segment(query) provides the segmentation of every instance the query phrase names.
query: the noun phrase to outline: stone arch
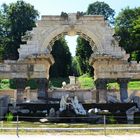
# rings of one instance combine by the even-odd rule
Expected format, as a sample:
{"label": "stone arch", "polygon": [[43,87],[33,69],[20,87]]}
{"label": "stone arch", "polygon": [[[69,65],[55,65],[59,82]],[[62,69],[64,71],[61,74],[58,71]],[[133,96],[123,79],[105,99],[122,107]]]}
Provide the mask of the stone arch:
{"label": "stone arch", "polygon": [[81,36],[82,37],[86,40],[90,42],[89,43],[91,46],[93,51],[96,51],[93,53],[99,53],[103,51],[102,45],[100,41],[96,35],[97,34],[94,34],[88,30],[86,29],[78,29],[62,28],[58,27],[58,28],[51,32],[47,38],[45,38],[44,42],[43,42],[41,47],[41,51],[44,52],[46,48],[47,48],[50,53],[52,49],[52,47],[55,41],[61,38],[62,36],[67,35],[71,35],[72,32],[72,36],[77,35]]}
{"label": "stone arch", "polygon": [[118,43],[113,36],[113,33],[111,29],[106,23],[104,20],[103,16],[80,16],[80,17],[75,14],[70,14],[65,17],[65,18],[61,16],[42,16],[42,20],[38,21],[38,26],[33,30],[27,34],[27,44],[23,45],[21,45],[18,51],[19,51],[19,60],[23,60],[33,55],[38,55],[43,54],[47,55],[50,54],[53,43],[62,36],[67,34],[70,35],[75,35],[77,34],[89,41],[95,56],[100,55],[105,55],[117,58],[123,58],[125,55],[125,51],[120,48],[118,44]]}

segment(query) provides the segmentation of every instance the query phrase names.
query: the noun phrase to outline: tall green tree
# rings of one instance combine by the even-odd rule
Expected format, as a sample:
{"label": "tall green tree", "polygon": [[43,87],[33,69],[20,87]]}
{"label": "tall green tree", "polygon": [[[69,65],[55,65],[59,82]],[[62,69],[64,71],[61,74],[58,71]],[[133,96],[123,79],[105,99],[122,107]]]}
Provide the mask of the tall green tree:
{"label": "tall green tree", "polygon": [[115,25],[115,29],[116,35],[119,35],[121,39],[120,42],[120,46],[123,47],[126,51],[126,52],[130,54],[130,56],[129,60],[139,60],[140,48],[140,38],[139,40],[140,34],[140,7],[132,9],[131,9],[128,7],[127,7],[120,12],[116,18]]}
{"label": "tall green tree", "polygon": [[77,58],[76,56],[78,62],[80,66],[81,71],[80,74],[89,73],[91,76],[93,73],[93,69],[89,64],[89,59],[91,55],[93,52],[90,45],[89,46],[89,42],[84,39],[80,37],[78,37],[77,40],[76,54]]}
{"label": "tall green tree", "polygon": [[38,16],[38,11],[34,9],[34,6],[21,0],[20,0],[15,3],[11,3],[10,5],[3,4],[1,10],[1,12],[5,20],[5,21],[4,25],[0,23],[5,31],[4,37],[4,42],[2,45],[4,49],[4,59],[11,59],[15,60],[18,59],[19,55],[17,49],[21,46],[19,45],[25,43],[26,42],[22,42],[21,37],[22,36],[26,34],[24,33],[28,30],[32,30],[32,28],[36,26],[35,23],[36,20]]}
{"label": "tall green tree", "polygon": [[52,52],[51,52],[54,58],[55,62],[51,67],[50,70],[50,78],[63,77],[69,77],[67,76],[71,75],[71,65],[72,61],[71,54],[69,50],[69,48],[65,39],[66,38],[62,38],[58,40],[57,40],[53,46],[52,48]]}
{"label": "tall green tree", "polygon": [[103,2],[102,2],[97,1],[89,5],[86,13],[88,15],[103,15],[105,20],[108,20],[110,24],[113,24],[114,23],[114,19],[115,11],[111,8],[110,7],[107,3]]}
{"label": "tall green tree", "polygon": [[[92,53],[92,50],[88,42],[82,38],[79,37],[77,40],[76,55],[78,59],[79,57],[78,61],[82,71],[82,74],[86,73],[90,73],[91,76],[93,73],[93,69],[89,64],[89,59]],[[95,2],[91,4],[88,5],[90,6],[88,6],[86,14],[89,15],[103,15],[105,20],[108,20],[109,24],[111,24],[111,26],[114,22],[114,17],[115,11],[107,4],[106,3],[97,1],[98,2]]]}
{"label": "tall green tree", "polygon": [[81,67],[79,63],[80,61],[79,60],[80,58],[76,56],[75,55],[72,59],[72,75],[76,76],[77,77],[83,74],[82,73]]}
{"label": "tall green tree", "polygon": [[0,8],[0,61],[2,61],[3,57],[4,49],[6,45],[9,40],[8,36],[7,38],[9,32],[8,28],[9,24],[6,12],[7,10],[7,5],[3,4]]}

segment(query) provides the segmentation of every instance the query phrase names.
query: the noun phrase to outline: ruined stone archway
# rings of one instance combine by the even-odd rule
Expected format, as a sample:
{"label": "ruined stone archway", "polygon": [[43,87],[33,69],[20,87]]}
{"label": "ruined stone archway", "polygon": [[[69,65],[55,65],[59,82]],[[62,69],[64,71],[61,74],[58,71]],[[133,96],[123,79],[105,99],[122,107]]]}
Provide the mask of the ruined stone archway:
{"label": "ruined stone archway", "polygon": [[[121,49],[118,45],[116,41],[113,37],[113,32],[112,30],[107,24],[104,20],[104,16],[81,16],[77,18],[77,14],[68,14],[67,16],[69,17],[65,18],[62,16],[42,16],[42,20],[38,21],[38,26],[31,31],[28,35],[30,36],[27,40],[27,44],[25,45],[21,45],[20,49],[19,50],[19,60],[23,60],[29,56],[36,54],[47,54],[51,52],[51,48],[54,42],[62,36],[67,34],[70,35],[76,35],[76,34],[80,35],[85,39],[89,41],[91,46],[94,51],[94,54],[99,55],[106,55],[118,58],[124,58],[125,54],[125,51]],[[92,45],[94,41],[95,45]]]}
{"label": "ruined stone archway", "polygon": [[[127,56],[124,50],[120,48],[118,44],[118,40],[113,36],[114,34],[113,30],[109,26],[105,21],[103,16],[89,16],[83,15],[80,13],[75,14],[75,13],[70,14],[62,13],[61,16],[42,16],[41,21],[40,19],[37,23],[37,27],[35,28],[30,32],[29,31],[25,37],[24,35],[24,39],[27,39],[27,44],[25,45],[21,45],[19,50],[19,61],[23,61],[27,60],[31,63],[38,65],[45,63],[44,64],[44,70],[47,74],[43,76],[49,78],[49,69],[52,64],[53,64],[53,60],[51,54],[52,47],[55,41],[59,39],[61,36],[66,35],[77,35],[77,34],[81,36],[85,39],[88,40],[92,48],[93,52],[90,59],[90,63],[94,68],[95,77],[93,78],[97,79],[97,89],[104,91],[100,94],[104,96],[107,94],[103,92],[107,90],[106,89],[107,79],[114,79],[116,80],[122,78],[129,78],[131,77],[127,75],[126,77],[120,73],[120,71],[115,72],[114,65],[123,68],[124,61],[128,60],[127,59]],[[37,74],[37,75],[34,74],[30,76],[33,77],[38,77],[43,78],[41,74],[41,76]],[[39,71],[40,65],[38,68],[38,72]],[[110,69],[107,68],[109,67]]]}
{"label": "ruined stone archway", "polygon": [[[51,50],[54,42],[62,36],[65,35],[81,35],[84,39],[88,40],[92,48],[93,52],[90,59],[90,63],[94,68],[94,72],[97,85],[97,89],[101,95],[105,95],[106,85],[109,80],[115,80],[119,82],[122,89],[121,93],[122,97],[122,100],[127,97],[126,94],[127,94],[126,90],[128,81],[131,79],[140,79],[140,64],[132,63],[127,63],[127,58],[129,57],[126,53],[118,44],[118,38],[114,37],[114,33],[110,26],[104,21],[104,17],[99,15],[90,16],[84,15],[78,12],[79,13],[70,13],[72,14],[63,13],[59,16],[42,16],[41,20],[37,21],[37,26],[32,31],[28,31],[24,37],[23,35],[23,40],[27,41],[27,43],[19,46],[21,47],[18,49],[19,55],[19,61],[6,61],[0,65],[0,77],[5,78],[15,78],[20,81],[22,80],[35,78],[38,82],[41,87],[46,87],[47,83],[47,79],[49,78],[49,71],[50,67],[54,62],[53,58],[51,54]],[[42,94],[46,93],[44,88],[38,88]]]}

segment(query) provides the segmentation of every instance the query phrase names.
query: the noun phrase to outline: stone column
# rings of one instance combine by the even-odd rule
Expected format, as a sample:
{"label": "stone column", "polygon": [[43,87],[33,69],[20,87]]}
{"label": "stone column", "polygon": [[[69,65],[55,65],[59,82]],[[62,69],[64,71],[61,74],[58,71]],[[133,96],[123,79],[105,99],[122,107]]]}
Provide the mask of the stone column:
{"label": "stone column", "polygon": [[36,81],[37,81],[38,91],[37,90],[38,94],[38,99],[45,100],[49,99],[48,98],[48,93],[47,95],[48,87],[48,80],[45,78],[37,78]]}
{"label": "stone column", "polygon": [[117,80],[119,81],[118,82],[120,89],[120,98],[121,102],[125,102],[123,101],[126,100],[128,97],[128,93],[127,88],[128,90],[128,85],[129,79],[127,78],[121,78]]}
{"label": "stone column", "polygon": [[15,84],[16,84],[17,94],[16,92],[17,96],[16,94],[17,98],[16,97],[17,101],[18,102],[25,100],[22,98],[25,96],[23,96],[25,88],[27,83],[27,79],[25,78],[14,78]]}
{"label": "stone column", "polygon": [[106,103],[107,95],[107,79],[98,79],[95,81],[96,87],[96,103]]}

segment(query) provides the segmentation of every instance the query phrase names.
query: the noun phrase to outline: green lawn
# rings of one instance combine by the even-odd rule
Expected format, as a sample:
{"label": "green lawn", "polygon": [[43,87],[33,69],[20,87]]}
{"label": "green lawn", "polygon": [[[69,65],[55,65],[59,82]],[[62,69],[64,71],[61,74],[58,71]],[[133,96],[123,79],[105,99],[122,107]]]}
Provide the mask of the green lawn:
{"label": "green lawn", "polygon": [[[128,87],[129,90],[140,90],[140,81],[131,81],[133,82],[129,82]],[[109,83],[108,86],[109,90],[110,89],[116,88],[114,89],[119,89],[119,84],[117,83]]]}
{"label": "green lawn", "polygon": [[[60,134],[65,134],[69,135],[70,134],[79,135],[83,134],[87,135],[89,134],[100,135],[104,135],[105,133],[104,129],[104,125],[102,124],[98,124],[80,123],[49,123],[31,122],[26,122],[20,121],[18,124],[19,135],[26,134],[31,134],[35,135],[40,134]],[[111,129],[112,130],[106,130],[106,134],[109,135],[113,135],[118,134],[116,135],[129,134],[139,134],[140,132],[140,130],[128,130],[127,128],[130,127],[140,127],[140,125],[138,124],[108,124],[107,123],[106,128],[125,127],[126,129],[123,130],[119,129],[116,128],[115,130]],[[9,122],[3,121],[5,122],[0,122],[1,125],[0,134],[16,134],[16,130],[17,124],[16,122]],[[67,129],[59,130],[49,130],[49,128],[76,128],[73,130],[68,131]],[[40,128],[37,130],[30,130],[27,128]],[[3,128],[16,128],[11,130],[2,129]],[[90,128],[88,129],[78,130],[77,128]],[[102,128],[102,130],[96,129],[97,128]],[[91,128],[94,128],[94,130],[89,129]],[[42,128],[48,128],[44,130]]]}
{"label": "green lawn", "polygon": [[[95,87],[95,86],[93,78],[89,76],[86,74],[85,74],[81,76],[76,78],[77,82],[80,84],[81,88],[86,89],[96,88]],[[64,78],[58,77],[60,78],[54,78],[50,79],[49,86],[50,87],[62,87],[62,82],[65,81],[67,83],[69,83],[69,78]],[[130,90],[140,90],[140,81],[131,81],[130,83],[129,81],[128,88]],[[0,89],[10,89],[10,80],[8,79],[4,79],[0,81]],[[108,89],[119,89],[119,87],[118,83],[109,83],[108,85]]]}
{"label": "green lawn", "polygon": [[84,75],[83,75],[77,78],[78,83],[80,84],[81,88],[86,89],[96,88],[95,87],[95,86],[93,78],[89,76],[86,74]]}

